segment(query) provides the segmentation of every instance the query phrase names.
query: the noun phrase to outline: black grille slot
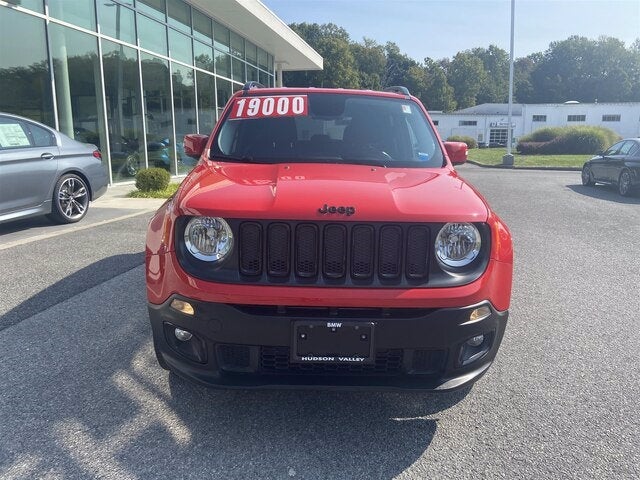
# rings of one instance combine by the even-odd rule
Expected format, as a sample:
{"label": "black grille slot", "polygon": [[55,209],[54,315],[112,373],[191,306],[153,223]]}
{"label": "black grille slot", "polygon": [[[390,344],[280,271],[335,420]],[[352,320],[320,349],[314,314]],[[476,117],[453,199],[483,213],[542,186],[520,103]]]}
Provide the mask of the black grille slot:
{"label": "black grille slot", "polygon": [[382,279],[396,279],[400,276],[401,270],[402,248],[402,231],[400,227],[396,226],[383,226],[380,231],[379,267],[379,274]]}
{"label": "black grille slot", "polygon": [[280,223],[272,223],[268,229],[268,248],[267,252],[268,274],[275,277],[288,277],[290,270],[290,229],[288,224]]}
{"label": "black grille slot", "polygon": [[295,272],[297,276],[307,278],[315,277],[318,273],[318,230],[316,226],[311,224],[302,224],[297,226],[295,238]]}
{"label": "black grille slot", "polygon": [[342,225],[327,225],[324,230],[324,242],[323,255],[324,257],[323,272],[325,276],[332,279],[336,279],[344,277],[346,273],[347,233],[346,228]]}
{"label": "black grille slot", "polygon": [[262,229],[261,225],[256,223],[243,223],[240,227],[239,244],[240,266],[240,272],[244,275],[260,275],[262,272]]}
{"label": "black grille slot", "polygon": [[419,226],[411,226],[408,232],[406,255],[406,277],[413,280],[422,280],[427,277],[428,269],[428,258],[430,237],[428,228]]}
{"label": "black grille slot", "polygon": [[290,351],[289,347],[269,347],[263,346],[260,350],[260,372],[266,374],[297,375],[397,375],[402,373],[403,349],[376,350],[375,364],[364,365],[348,364],[304,363],[289,363],[289,357]]}
{"label": "black grille slot", "polygon": [[371,226],[361,225],[353,227],[352,234],[351,265],[351,274],[354,279],[368,279],[372,277],[373,273],[373,262],[375,255],[375,234],[374,230]]}

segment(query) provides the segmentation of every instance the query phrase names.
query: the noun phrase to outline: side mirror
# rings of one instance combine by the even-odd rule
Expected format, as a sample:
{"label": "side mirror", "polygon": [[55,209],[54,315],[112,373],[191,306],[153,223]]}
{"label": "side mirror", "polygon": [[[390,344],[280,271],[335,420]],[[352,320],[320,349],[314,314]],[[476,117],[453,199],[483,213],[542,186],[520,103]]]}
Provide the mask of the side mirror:
{"label": "side mirror", "polygon": [[207,135],[195,134],[189,134],[184,136],[184,144],[183,146],[185,155],[194,158],[199,158],[202,154],[204,150],[209,138]]}
{"label": "side mirror", "polygon": [[449,158],[453,165],[459,165],[464,164],[467,160],[467,154],[468,148],[466,143],[462,142],[444,142],[445,149]]}

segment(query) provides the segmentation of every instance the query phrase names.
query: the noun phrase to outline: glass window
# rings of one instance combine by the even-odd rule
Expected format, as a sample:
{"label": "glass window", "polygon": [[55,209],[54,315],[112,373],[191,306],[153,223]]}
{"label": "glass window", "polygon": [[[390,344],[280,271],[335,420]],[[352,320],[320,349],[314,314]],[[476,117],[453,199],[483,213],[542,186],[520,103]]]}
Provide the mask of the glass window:
{"label": "glass window", "polygon": [[607,115],[602,115],[602,121],[605,122],[620,122],[621,120],[621,115],[619,114],[611,114]]}
{"label": "glass window", "polygon": [[232,58],[232,77],[234,81],[241,82],[245,83],[245,63],[237,58]]}
{"label": "glass window", "polygon": [[547,118],[547,116],[545,115],[533,115],[532,120],[534,122],[546,122]]}
{"label": "glass window", "polygon": [[97,37],[69,28],[55,24],[50,24],[51,50],[53,59],[55,86],[59,125],[59,130],[67,135],[80,141],[97,145],[106,154],[105,146],[107,141],[102,98],[102,88],[97,43]]}
{"label": "glass window", "polygon": [[168,0],[168,19],[170,25],[180,29],[187,33],[191,33],[191,7],[181,0]]}
{"label": "glass window", "polygon": [[71,6],[69,0],[48,0],[49,10],[49,14],[53,17],[62,20],[71,24],[83,27],[87,29],[95,31],[96,29],[94,1],[75,1]]}
{"label": "glass window", "polygon": [[229,54],[223,53],[215,50],[215,64],[216,74],[225,77],[230,78],[231,74],[231,58]]}
{"label": "glass window", "polygon": [[147,14],[165,23],[166,17],[165,0],[137,0],[137,8],[138,10]]}
{"label": "glass window", "polygon": [[567,121],[570,122],[582,122],[586,121],[586,115],[568,115],[567,117]]}
{"label": "glass window", "polygon": [[[277,163],[283,160],[294,162],[302,158],[306,161],[326,162],[329,158],[332,162],[403,167],[441,168],[443,164],[443,158],[436,135],[418,105],[412,101],[357,95],[311,93],[307,95],[237,97],[234,111],[238,115],[232,119],[226,118],[213,145],[218,154],[237,156],[248,156],[259,162]],[[264,116],[255,116],[258,111]]]}
{"label": "glass window", "polygon": [[473,120],[474,121],[464,120],[460,120],[459,122],[459,126],[477,126],[477,121]]}
{"label": "glass window", "polygon": [[108,125],[108,134],[111,154],[110,163],[114,182],[129,180],[144,166],[144,152],[141,145],[143,137],[142,104],[139,79],[140,77],[136,50],[107,40],[102,40],[102,46],[105,92],[106,98]]}
{"label": "glass window", "polygon": [[5,0],[10,4],[18,5],[24,8],[26,8],[40,13],[44,13],[43,4],[43,0]]}
{"label": "glass window", "polygon": [[261,69],[266,70],[268,69],[268,57],[267,52],[259,48],[258,49],[258,65]]}
{"label": "glass window", "polygon": [[259,73],[259,83],[260,83],[265,86],[269,86],[270,76],[269,74],[260,70]]}
{"label": "glass window", "polygon": [[230,32],[231,50],[231,54],[239,58],[244,59],[245,51],[244,38],[234,32]]}
{"label": "glass window", "polygon": [[212,131],[216,121],[215,80],[213,76],[202,72],[196,72],[198,100],[198,105],[199,133],[209,135]]}
{"label": "glass window", "polygon": [[178,174],[184,174],[191,170],[195,164],[195,160],[185,155],[183,145],[183,139],[186,134],[196,133],[197,129],[196,119],[194,74],[194,70],[174,63],[172,63],[173,97],[174,114],[176,138],[176,149]]}
{"label": "glass window", "polygon": [[617,153],[621,146],[622,146],[623,142],[618,142],[607,149],[603,154],[605,156],[609,155],[613,155]]}
{"label": "glass window", "polygon": [[257,65],[257,46],[248,41],[245,41],[246,57],[247,62],[248,62],[254,65]]}
{"label": "glass window", "polygon": [[24,148],[53,146],[56,144],[54,135],[48,130],[29,122],[25,122],[10,118],[0,116],[0,149],[7,149]]}
{"label": "glass window", "polygon": [[141,52],[143,92],[146,119],[147,137],[147,151],[149,167],[155,167],[164,168],[175,174],[173,144],[173,121],[171,108],[170,79],[169,65],[167,61]]}
{"label": "glass window", "polygon": [[212,43],[213,35],[212,21],[209,17],[202,13],[194,9],[193,12],[193,31],[194,37],[206,43],[210,44]]}
{"label": "glass window", "polygon": [[55,126],[52,95],[45,30],[45,21],[30,15],[7,8],[0,7],[0,45],[11,45],[11,48],[1,47],[0,80],[0,111],[21,115],[51,126]]}
{"label": "glass window", "polygon": [[635,143],[632,141],[625,141],[618,153],[620,155],[628,155]]}
{"label": "glass window", "polygon": [[98,0],[99,10],[99,21],[101,32],[104,34],[135,45],[136,43],[135,20],[134,12],[127,8],[111,1]]}
{"label": "glass window", "polygon": [[229,52],[230,38],[230,32],[228,28],[214,21],[214,35],[215,47],[220,50],[225,52]]}
{"label": "glass window", "polygon": [[268,72],[272,74],[274,73],[274,58],[270,53],[268,56]]}
{"label": "glass window", "polygon": [[508,129],[490,129],[489,142],[491,146],[491,144],[502,145],[506,145],[508,141]]}
{"label": "glass window", "polygon": [[217,103],[218,119],[226,104],[230,98],[232,94],[232,88],[231,83],[232,82],[218,78],[216,79],[217,89],[216,87],[217,95]]}
{"label": "glass window", "polygon": [[165,55],[167,55],[167,45],[166,26],[148,18],[142,15],[138,15],[138,27],[140,46],[151,51]]}
{"label": "glass window", "polygon": [[194,51],[195,65],[198,67],[206,70],[213,73],[214,72],[213,59],[213,51],[212,46],[206,45],[196,40],[194,42]]}
{"label": "glass window", "polygon": [[247,81],[258,81],[259,78],[258,73],[258,69],[249,65],[246,66]]}
{"label": "glass window", "polygon": [[170,28],[169,31],[169,43],[170,57],[193,66],[193,57],[192,42],[191,38]]}
{"label": "glass window", "polygon": [[635,143],[633,147],[630,149],[629,154],[631,156],[638,156],[640,153],[640,144],[636,143]]}

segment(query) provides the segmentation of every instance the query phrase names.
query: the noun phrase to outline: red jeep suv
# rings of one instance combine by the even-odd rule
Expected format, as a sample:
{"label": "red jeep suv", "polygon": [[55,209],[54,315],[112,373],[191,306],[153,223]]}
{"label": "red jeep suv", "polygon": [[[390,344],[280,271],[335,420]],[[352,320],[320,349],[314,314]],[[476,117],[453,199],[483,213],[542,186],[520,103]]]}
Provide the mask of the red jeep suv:
{"label": "red jeep suv", "polygon": [[192,381],[219,387],[288,387],[451,390],[474,382],[487,370],[494,359],[505,330],[511,293],[513,252],[509,230],[474,188],[459,177],[452,165],[466,161],[466,144],[442,143],[424,106],[403,87],[392,87],[382,92],[339,89],[265,88],[252,81],[231,98],[212,134],[185,136],[185,153],[200,160],[171,200],[166,201],[150,222],[146,247],[147,296],[155,349],[160,365]]}

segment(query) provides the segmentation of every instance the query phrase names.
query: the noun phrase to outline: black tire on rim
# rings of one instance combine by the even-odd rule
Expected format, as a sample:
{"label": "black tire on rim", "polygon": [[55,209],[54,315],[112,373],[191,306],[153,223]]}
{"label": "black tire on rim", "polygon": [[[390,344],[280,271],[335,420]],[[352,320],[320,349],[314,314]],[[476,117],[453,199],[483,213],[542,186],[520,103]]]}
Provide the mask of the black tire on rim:
{"label": "black tire on rim", "polygon": [[582,170],[582,184],[586,186],[591,186],[595,184],[591,170],[591,168],[587,165],[585,165]]}
{"label": "black tire on rim", "polygon": [[89,190],[85,180],[74,174],[66,174],[58,179],[55,186],[52,199],[52,211],[49,217],[58,223],[74,223],[79,221],[85,216],[89,206]]}
{"label": "black tire on rim", "polygon": [[631,176],[629,172],[625,170],[621,172],[618,182],[618,191],[621,196],[626,196],[630,195],[631,191]]}
{"label": "black tire on rim", "polygon": [[129,176],[135,176],[138,171],[139,171],[140,167],[140,160],[138,154],[131,154],[126,157],[125,162],[125,167],[126,171]]}

